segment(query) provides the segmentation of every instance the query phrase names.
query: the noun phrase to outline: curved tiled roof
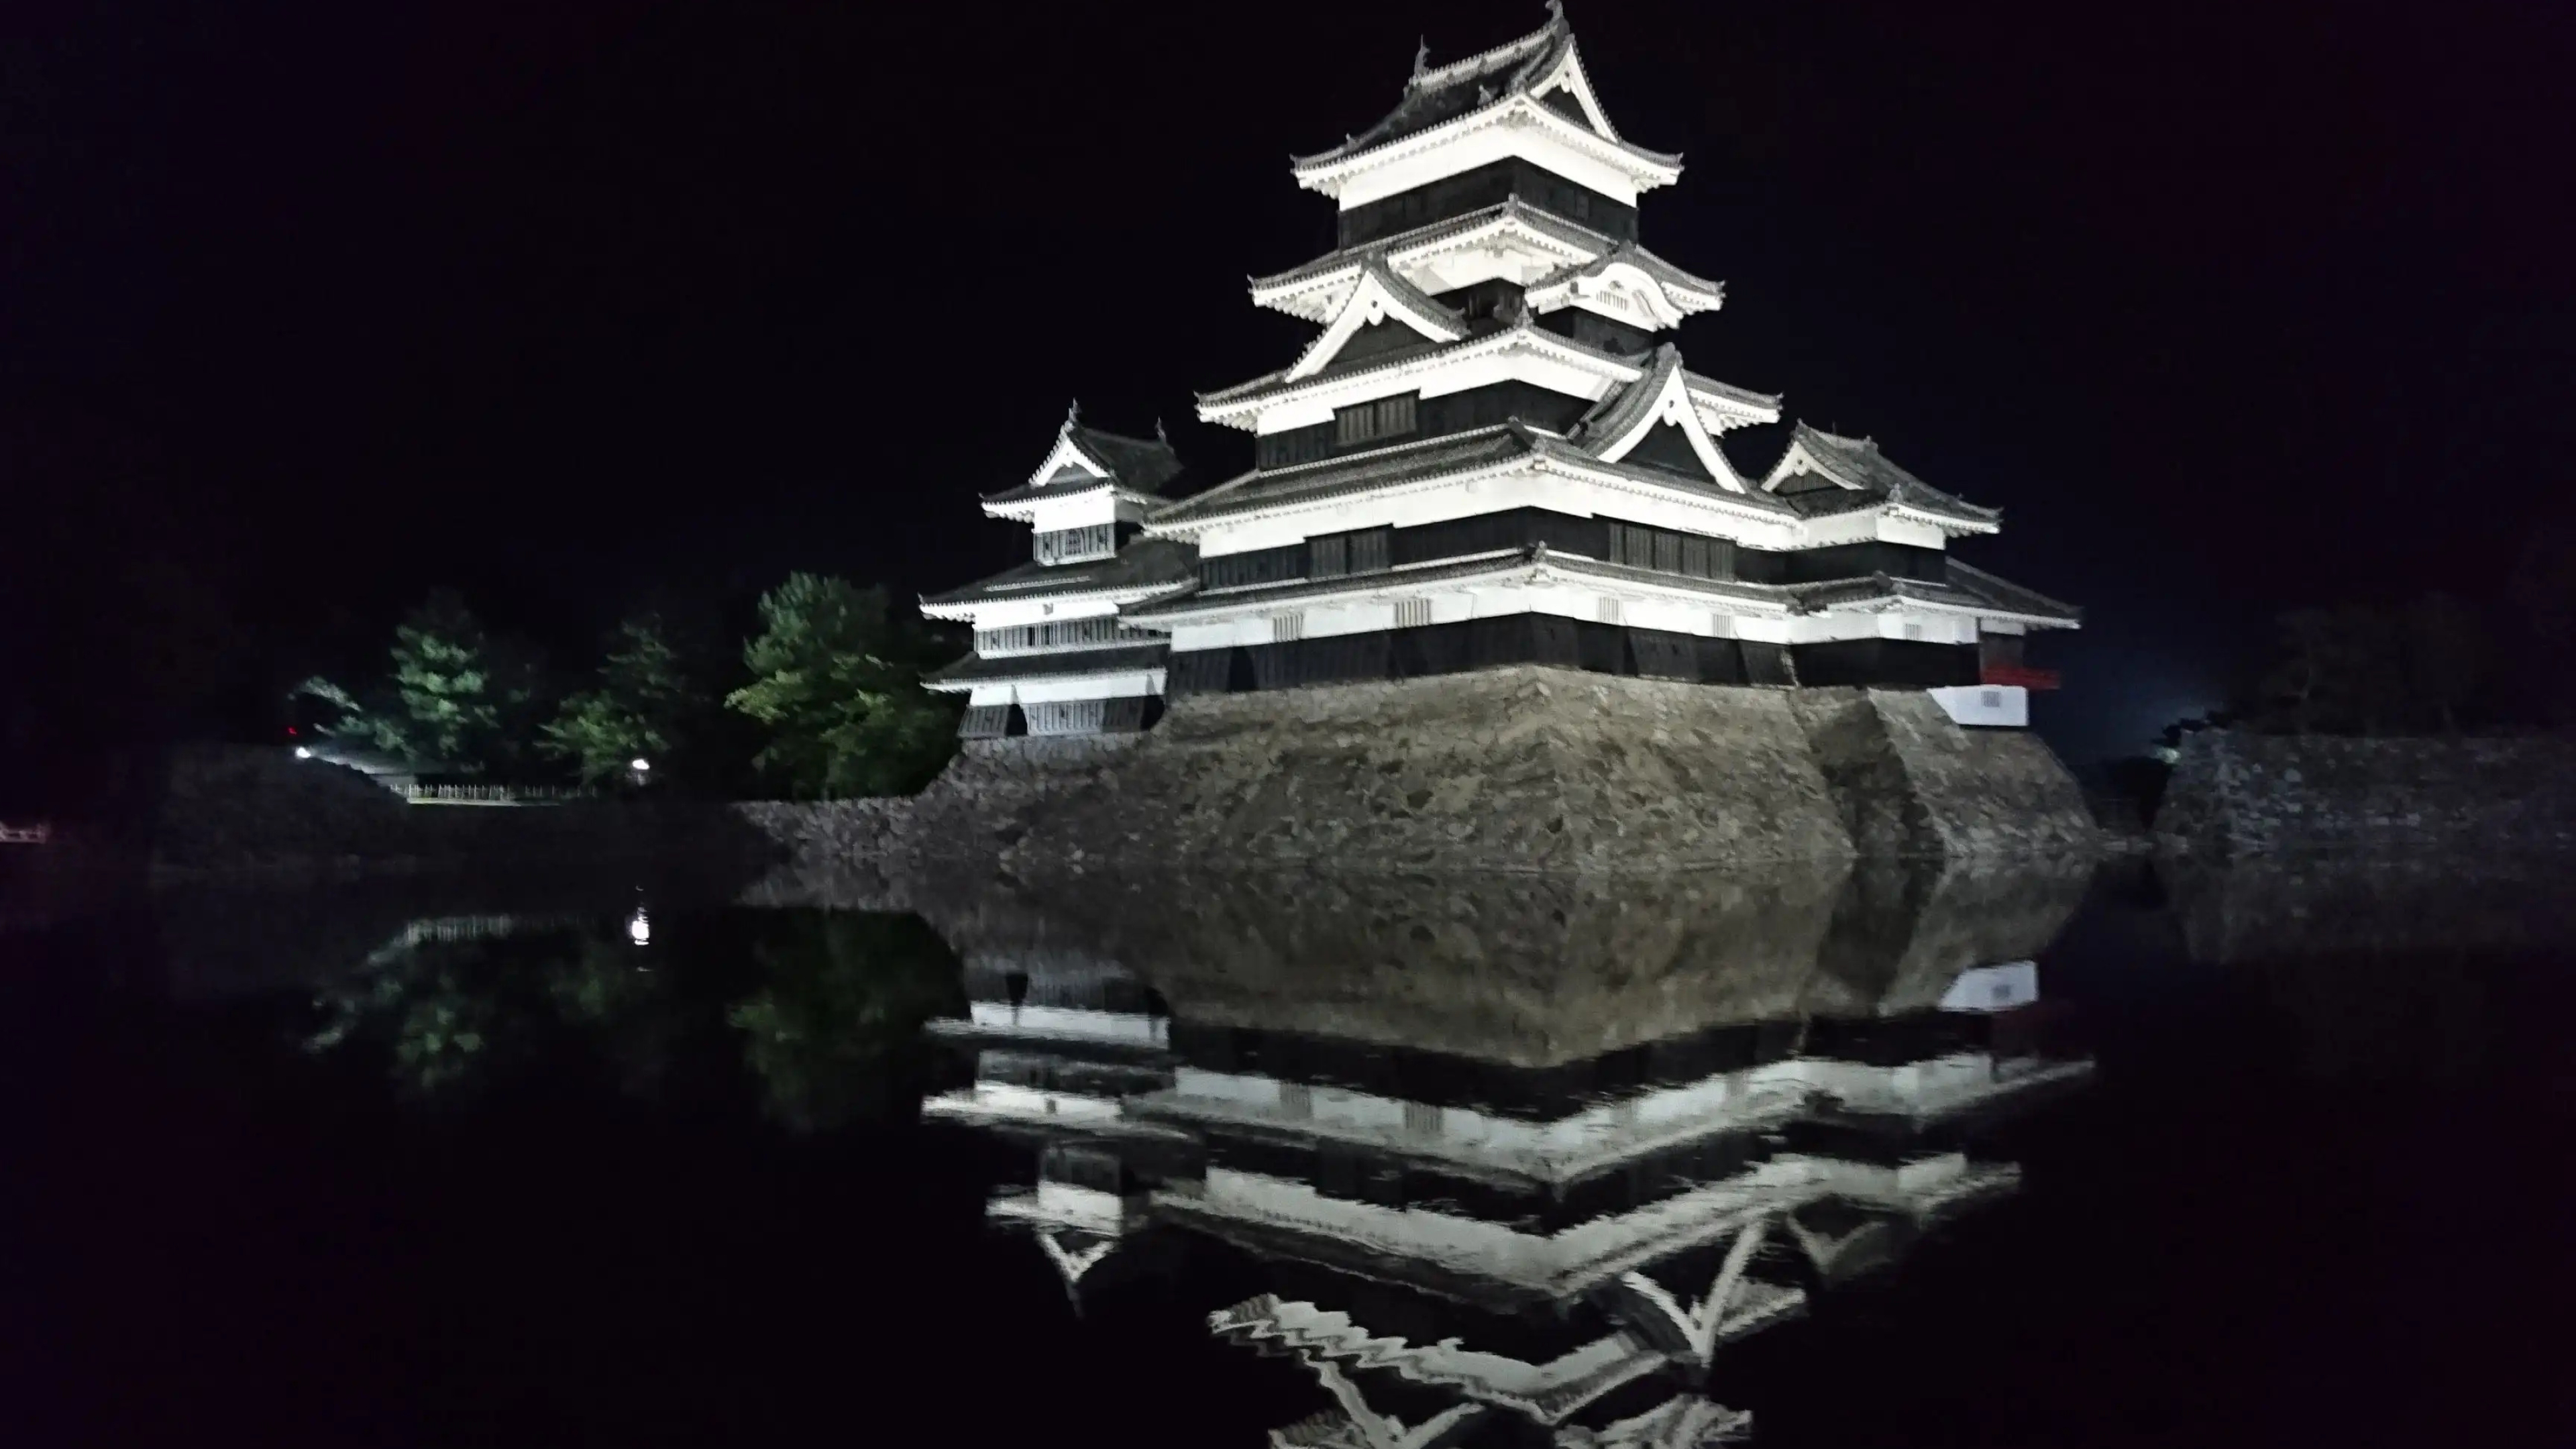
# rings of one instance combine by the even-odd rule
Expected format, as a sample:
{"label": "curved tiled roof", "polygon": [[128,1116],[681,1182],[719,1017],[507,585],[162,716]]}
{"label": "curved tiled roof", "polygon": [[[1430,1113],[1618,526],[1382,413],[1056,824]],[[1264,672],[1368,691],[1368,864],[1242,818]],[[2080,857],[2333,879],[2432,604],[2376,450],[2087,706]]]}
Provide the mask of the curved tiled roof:
{"label": "curved tiled roof", "polygon": [[1594,449],[1626,433],[1654,408],[1670,376],[1682,369],[1678,347],[1668,342],[1658,345],[1649,356],[1644,376],[1604,396],[1567,431],[1568,439]]}
{"label": "curved tiled roof", "polygon": [[[1449,65],[1416,71],[1395,108],[1373,125],[1325,151],[1292,158],[1292,165],[1300,170],[1358,157],[1528,93],[1555,72],[1576,44],[1560,8],[1540,30]],[[1680,158],[1633,145],[1613,133],[1599,136],[1607,144],[1663,166],[1678,166]],[[1597,135],[1588,119],[1574,123]]]}
{"label": "curved tiled roof", "polygon": [[1432,244],[1448,236],[1465,233],[1505,218],[1521,221],[1567,245],[1591,250],[1598,256],[1625,249],[1628,259],[1659,279],[1691,290],[1722,294],[1723,284],[1687,272],[1643,247],[1617,239],[1512,196],[1503,202],[1357,246],[1339,249],[1288,271],[1249,279],[1254,290],[1265,290],[1326,276],[1356,264],[1372,253],[1395,254]]}
{"label": "curved tiled roof", "polygon": [[1071,593],[1097,593],[1184,584],[1195,579],[1196,547],[1170,539],[1148,538],[1133,541],[1111,558],[1068,564],[1047,565],[1029,561],[965,587],[940,594],[922,596],[924,608],[1007,599],[1042,598]]}
{"label": "curved tiled roof", "polygon": [[1354,493],[1420,482],[1526,457],[1549,459],[1707,498],[1748,512],[1792,518],[1796,513],[1788,502],[1757,491],[1735,492],[1711,480],[1598,458],[1574,443],[1518,422],[1508,423],[1411,442],[1394,447],[1283,468],[1251,470],[1201,494],[1150,515],[1148,527],[1197,522],[1281,504],[1313,502]]}
{"label": "curved tiled roof", "polygon": [[1928,581],[1895,577],[1881,573],[1857,578],[1782,586],[1796,596],[1803,612],[1814,612],[1833,605],[1885,601],[1913,601],[2028,616],[2074,626],[2080,622],[2081,610],[1953,559],[1947,561],[1947,581]]}
{"label": "curved tiled roof", "polygon": [[1663,283],[1723,298],[1723,283],[1702,279],[1682,271],[1633,242],[1621,241],[1589,262],[1568,265],[1533,282],[1527,290],[1535,291],[1553,287],[1589,276],[1597,276],[1617,265],[1633,265]]}
{"label": "curved tiled roof", "polygon": [[925,683],[960,683],[1072,676],[1162,667],[1169,653],[1168,644],[1156,642],[1095,649],[1082,649],[992,658],[970,655],[923,677]]}
{"label": "curved tiled roof", "polygon": [[1989,524],[2001,517],[2001,510],[1972,504],[1927,484],[1887,458],[1870,438],[1855,439],[1829,433],[1800,422],[1793,429],[1790,446],[1763,485],[1766,491],[1777,491],[1782,469],[1793,454],[1801,449],[1823,474],[1840,487],[1782,495],[1805,516],[1824,516],[1886,502],[1924,512]]}
{"label": "curved tiled roof", "polygon": [[1328,579],[1289,580],[1281,583],[1169,598],[1122,611],[1121,617],[1143,620],[1206,608],[1268,605],[1310,597],[1510,575],[1540,567],[1674,589],[1742,602],[1768,604],[1793,613],[1797,601],[1784,586],[1697,578],[1593,560],[1537,544],[1466,559]]}
{"label": "curved tiled roof", "polygon": [[1275,389],[1303,388],[1406,365],[1440,350],[1478,346],[1515,331],[1610,364],[1634,368],[1643,365],[1646,355],[1614,354],[1535,325],[1534,319],[1524,311],[1515,321],[1486,328],[1454,343],[1433,343],[1425,339],[1426,346],[1381,354],[1348,364],[1328,367],[1317,373],[1294,380],[1288,376],[1290,369],[1282,368],[1239,384],[1196,395],[1201,406],[1241,402]]}
{"label": "curved tiled roof", "polygon": [[[1133,438],[1069,422],[1060,429],[1059,440],[1070,442],[1086,459],[1109,475],[1109,483],[1141,494],[1154,495],[1183,473],[1185,467],[1168,440]],[[1061,496],[1103,486],[1101,480],[1085,477],[1062,482],[1042,481],[984,495],[986,503],[1006,503]]]}

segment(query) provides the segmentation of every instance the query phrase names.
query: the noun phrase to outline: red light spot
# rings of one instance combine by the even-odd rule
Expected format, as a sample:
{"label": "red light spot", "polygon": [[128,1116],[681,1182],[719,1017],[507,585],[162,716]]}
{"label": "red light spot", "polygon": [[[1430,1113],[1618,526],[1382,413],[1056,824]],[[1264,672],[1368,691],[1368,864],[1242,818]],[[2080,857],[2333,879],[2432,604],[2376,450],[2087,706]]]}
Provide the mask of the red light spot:
{"label": "red light spot", "polygon": [[298,732],[296,727],[290,726],[286,728],[286,733],[290,736],[295,736]]}

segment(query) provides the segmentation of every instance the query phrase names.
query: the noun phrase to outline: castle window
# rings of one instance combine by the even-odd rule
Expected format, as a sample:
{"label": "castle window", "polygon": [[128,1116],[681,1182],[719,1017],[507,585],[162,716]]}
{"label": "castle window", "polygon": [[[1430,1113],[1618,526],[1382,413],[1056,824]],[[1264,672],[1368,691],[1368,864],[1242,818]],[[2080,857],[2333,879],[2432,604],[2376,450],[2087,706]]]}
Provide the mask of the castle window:
{"label": "castle window", "polygon": [[1409,393],[1335,410],[1336,444],[1343,446],[1408,435],[1415,432],[1417,395]]}

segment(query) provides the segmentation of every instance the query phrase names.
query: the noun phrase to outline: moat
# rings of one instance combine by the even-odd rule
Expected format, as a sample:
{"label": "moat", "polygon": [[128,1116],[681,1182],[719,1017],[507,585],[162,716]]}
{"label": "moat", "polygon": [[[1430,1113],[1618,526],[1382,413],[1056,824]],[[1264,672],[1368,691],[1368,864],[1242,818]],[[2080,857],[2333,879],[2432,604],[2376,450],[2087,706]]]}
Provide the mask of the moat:
{"label": "moat", "polygon": [[2215,1436],[2548,1442],[2570,1425],[2531,1315],[2564,1283],[2562,1154],[2575,1108],[2561,1045],[2576,920],[2541,873],[2319,861],[2202,868],[1783,869],[1653,878],[1107,877],[1058,900],[985,878],[913,883],[903,898],[829,900],[720,882],[167,893],[9,936],[9,1321],[22,1327],[12,1443],[148,1443],[237,1433],[310,1444],[770,1442],[825,1431],[896,1443],[1393,1443],[1438,1421],[1449,1443],[2146,1444]]}

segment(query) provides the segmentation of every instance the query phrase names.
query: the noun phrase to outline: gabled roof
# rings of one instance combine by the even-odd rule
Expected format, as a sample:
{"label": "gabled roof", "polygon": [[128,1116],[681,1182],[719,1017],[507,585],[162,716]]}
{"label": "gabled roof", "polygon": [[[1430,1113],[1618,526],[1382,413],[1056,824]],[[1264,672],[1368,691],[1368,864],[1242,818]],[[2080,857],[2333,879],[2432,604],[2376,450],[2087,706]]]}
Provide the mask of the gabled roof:
{"label": "gabled roof", "polygon": [[[1546,127],[1606,159],[1617,156],[1645,184],[1661,184],[1677,177],[1681,158],[1633,145],[1621,138],[1597,102],[1561,5],[1550,0],[1551,19],[1541,30],[1437,69],[1418,66],[1396,108],[1369,128],[1324,151],[1291,159],[1300,184],[1328,190],[1334,177],[1358,168],[1349,164],[1418,140],[1429,145],[1429,133],[1454,128],[1462,131],[1517,111],[1517,120]],[[1571,105],[1562,107],[1546,99],[1560,94]]]}
{"label": "gabled roof", "polygon": [[1069,411],[1048,454],[1022,485],[983,497],[987,505],[1020,503],[1112,486],[1145,497],[1153,497],[1183,472],[1182,462],[1166,438],[1140,439],[1088,427],[1078,422],[1078,408]]}
{"label": "gabled roof", "polygon": [[1284,374],[1286,380],[1300,380],[1321,373],[1361,329],[1393,319],[1407,325],[1427,342],[1435,344],[1458,341],[1469,335],[1469,323],[1461,314],[1425,294],[1388,267],[1381,256],[1371,256],[1362,266],[1360,277],[1335,319]]}
{"label": "gabled roof", "polygon": [[1784,586],[1698,578],[1588,559],[1540,545],[1520,546],[1500,553],[1369,574],[1291,580],[1270,584],[1176,595],[1121,611],[1121,617],[1145,627],[1164,627],[1159,621],[1201,614],[1218,614],[1315,597],[1402,593],[1428,585],[1514,581],[1532,582],[1559,575],[1581,576],[1674,595],[1725,601],[1764,614],[1787,615],[1799,611],[1795,596]]}
{"label": "gabled roof", "polygon": [[1537,327],[1531,315],[1524,310],[1508,322],[1495,319],[1492,330],[1470,334],[1457,343],[1427,343],[1424,347],[1373,356],[1302,377],[1285,368],[1239,384],[1197,395],[1201,420],[1239,427],[1253,426],[1246,413],[1311,390],[1321,391],[1356,377],[1403,368],[1435,358],[1445,361],[1530,349],[1553,355],[1558,360],[1590,368],[1620,383],[1641,368],[1643,357],[1627,357],[1597,349],[1556,332]]}
{"label": "gabled roof", "polygon": [[[1627,457],[1657,426],[1679,426],[1707,473],[1721,486],[1736,494],[1746,492],[1744,482],[1718,447],[1693,386],[1694,376],[1683,369],[1679,348],[1666,342],[1655,349],[1645,375],[1605,398],[1573,426],[1567,437],[1595,456],[1614,462]],[[1740,405],[1749,398],[1770,404],[1776,417],[1776,401],[1729,388],[1721,396]],[[1756,409],[1747,407],[1743,422],[1762,421]]]}
{"label": "gabled roof", "polygon": [[1156,642],[1104,648],[1028,654],[988,659],[971,654],[923,677],[923,682],[935,688],[1005,680],[1071,677],[1165,667],[1169,651],[1167,643]]}
{"label": "gabled roof", "polygon": [[1711,310],[1722,298],[1724,285],[1689,273],[1634,243],[1626,243],[1513,197],[1497,204],[1359,246],[1337,250],[1296,268],[1248,280],[1254,302],[1320,321],[1330,310],[1292,304],[1290,299],[1333,283],[1348,284],[1369,257],[1382,256],[1400,273],[1416,260],[1431,257],[1452,247],[1477,244],[1485,232],[1515,231],[1546,245],[1563,259],[1552,273],[1533,281],[1532,286],[1553,284],[1615,251],[1656,279],[1685,311]]}
{"label": "gabled roof", "polygon": [[1012,600],[1098,594],[1136,594],[1142,598],[1195,581],[1196,549],[1191,545],[1167,539],[1137,539],[1110,558],[1071,564],[1046,565],[1031,561],[956,590],[920,598],[925,614],[940,610],[939,617],[961,617],[965,606]]}
{"label": "gabled roof", "polygon": [[[1794,427],[1789,446],[1763,481],[1763,491],[1783,496],[1808,517],[1843,512],[1880,503],[1980,525],[1990,525],[2000,518],[2000,510],[1974,505],[1923,482],[1885,456],[1871,439],[1842,437],[1800,423]],[[1832,486],[1782,492],[1792,478],[1819,476]]]}
{"label": "gabled roof", "polygon": [[1929,581],[1895,577],[1885,574],[1785,586],[1804,612],[1820,612],[1836,605],[1917,603],[2014,617],[2046,627],[2080,627],[2081,611],[2075,607],[2010,582],[1951,557],[1946,581]]}
{"label": "gabled roof", "polygon": [[[1568,265],[1526,287],[1527,302],[1536,310],[1551,311],[1560,305],[1576,305],[1606,290],[1614,292],[1628,283],[1623,273],[1643,279],[1651,318],[1658,328],[1672,328],[1693,313],[1716,310],[1723,303],[1723,285],[1687,277],[1630,242],[1622,242],[1586,263]],[[1635,319],[1622,312],[1604,312],[1632,324]]]}
{"label": "gabled roof", "polygon": [[1314,504],[1356,493],[1413,485],[1535,461],[1552,463],[1725,504],[1736,512],[1783,523],[1796,517],[1788,503],[1757,491],[1731,492],[1716,482],[1600,458],[1566,439],[1519,422],[1503,424],[1285,468],[1252,470],[1148,516],[1147,529],[1189,528],[1226,517],[1273,508]]}

